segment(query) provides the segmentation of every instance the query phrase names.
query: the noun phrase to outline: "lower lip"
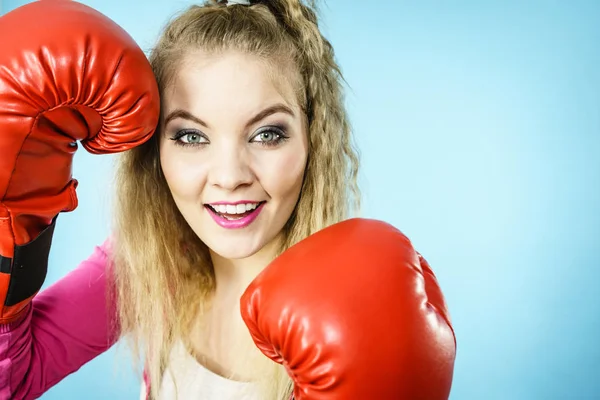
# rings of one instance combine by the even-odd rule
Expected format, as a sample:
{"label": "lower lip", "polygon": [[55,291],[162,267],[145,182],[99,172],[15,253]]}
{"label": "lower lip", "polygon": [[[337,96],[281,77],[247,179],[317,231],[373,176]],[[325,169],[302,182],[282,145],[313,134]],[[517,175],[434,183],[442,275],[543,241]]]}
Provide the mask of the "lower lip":
{"label": "lower lip", "polygon": [[265,203],[263,202],[254,210],[249,214],[240,219],[230,220],[223,217],[216,213],[210,208],[206,206],[205,207],[215,222],[220,226],[227,229],[236,229],[243,228],[249,225],[257,218],[261,211]]}

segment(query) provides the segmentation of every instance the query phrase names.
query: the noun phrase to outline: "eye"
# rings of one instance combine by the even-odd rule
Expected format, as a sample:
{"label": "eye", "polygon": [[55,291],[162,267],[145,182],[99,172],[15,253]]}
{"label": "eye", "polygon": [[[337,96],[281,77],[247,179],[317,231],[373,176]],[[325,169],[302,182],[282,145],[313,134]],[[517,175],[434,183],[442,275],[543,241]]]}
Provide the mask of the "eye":
{"label": "eye", "polygon": [[288,138],[284,133],[283,129],[274,127],[270,127],[264,129],[259,132],[252,138],[251,142],[256,142],[262,145],[269,146],[274,146],[280,143]]}
{"label": "eye", "polygon": [[271,131],[266,131],[259,134],[254,138],[259,139],[261,139],[258,141],[265,142],[270,142],[278,139],[279,135],[275,132]]}
{"label": "eye", "polygon": [[194,146],[201,145],[209,143],[208,139],[201,133],[197,131],[193,130],[181,130],[176,133],[171,139],[171,140],[175,141],[175,144],[183,146]]}

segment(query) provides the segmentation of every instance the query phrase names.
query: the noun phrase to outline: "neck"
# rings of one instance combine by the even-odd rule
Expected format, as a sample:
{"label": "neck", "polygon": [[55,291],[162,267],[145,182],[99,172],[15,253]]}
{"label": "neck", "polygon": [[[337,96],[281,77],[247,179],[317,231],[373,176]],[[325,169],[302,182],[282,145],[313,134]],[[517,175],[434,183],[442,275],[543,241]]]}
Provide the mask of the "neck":
{"label": "neck", "polygon": [[277,237],[256,253],[246,258],[240,259],[230,259],[224,258],[215,253],[211,252],[211,256],[215,274],[216,284],[215,299],[225,300],[230,299],[237,302],[244,291],[262,270],[275,258],[281,242],[281,238]]}
{"label": "neck", "polygon": [[211,252],[211,256],[216,280],[216,289],[211,298],[207,313],[195,320],[190,339],[192,352],[200,362],[208,368],[224,376],[232,375],[241,380],[252,380],[257,378],[253,372],[256,360],[265,360],[264,356],[258,350],[253,343],[248,330],[241,317],[240,308],[240,297],[252,281],[275,257],[281,241],[278,237],[251,256],[243,259],[226,259],[215,253]]}

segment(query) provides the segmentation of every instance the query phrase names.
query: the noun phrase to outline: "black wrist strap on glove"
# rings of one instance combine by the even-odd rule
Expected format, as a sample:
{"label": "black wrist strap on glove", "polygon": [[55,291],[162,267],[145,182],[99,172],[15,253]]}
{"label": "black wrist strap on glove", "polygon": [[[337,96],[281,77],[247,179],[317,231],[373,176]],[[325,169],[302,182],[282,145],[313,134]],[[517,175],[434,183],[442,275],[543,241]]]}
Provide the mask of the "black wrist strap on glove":
{"label": "black wrist strap on glove", "polygon": [[41,289],[47,275],[48,261],[51,245],[57,217],[55,217],[50,225],[41,232],[33,241],[21,246],[15,246],[14,259],[4,257],[0,255],[0,272],[10,274],[10,281],[5,301],[4,306],[12,306],[32,296]]}

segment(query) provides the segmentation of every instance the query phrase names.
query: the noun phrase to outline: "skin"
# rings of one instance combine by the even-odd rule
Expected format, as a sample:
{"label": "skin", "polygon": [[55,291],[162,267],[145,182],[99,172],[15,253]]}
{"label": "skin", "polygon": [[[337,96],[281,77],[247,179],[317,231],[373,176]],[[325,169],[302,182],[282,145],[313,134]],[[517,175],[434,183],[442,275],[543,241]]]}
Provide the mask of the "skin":
{"label": "skin", "polygon": [[[162,169],[174,199],[183,216],[201,240],[209,247],[214,267],[217,286],[208,313],[194,328],[190,346],[193,353],[205,366],[222,375],[237,374],[232,346],[241,335],[250,338],[239,313],[239,298],[251,281],[275,256],[282,237],[282,230],[299,199],[308,155],[307,123],[295,92],[295,83],[300,81],[296,71],[288,66],[270,64],[253,56],[232,51],[212,55],[197,51],[187,55],[170,86],[163,95],[164,126],[160,142],[160,158]],[[258,217],[247,228],[225,229],[214,221],[204,205],[220,201],[235,202],[241,200],[266,201]],[[242,380],[250,377],[238,376]]]}

